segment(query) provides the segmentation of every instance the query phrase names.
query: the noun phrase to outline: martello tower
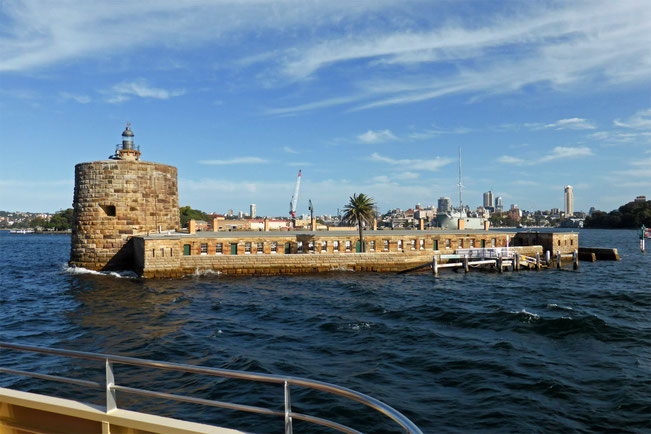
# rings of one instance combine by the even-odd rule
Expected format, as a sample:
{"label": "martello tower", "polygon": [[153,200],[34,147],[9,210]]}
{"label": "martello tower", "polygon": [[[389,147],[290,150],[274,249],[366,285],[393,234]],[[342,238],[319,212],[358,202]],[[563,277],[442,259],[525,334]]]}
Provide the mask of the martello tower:
{"label": "martello tower", "polygon": [[174,166],[142,161],[140,149],[134,145],[134,135],[128,123],[122,135],[122,144],[116,146],[116,152],[107,160],[76,164],[75,168],[74,213],[70,265],[96,270],[129,269],[133,265],[130,237],[155,232],[180,229],[177,170]]}

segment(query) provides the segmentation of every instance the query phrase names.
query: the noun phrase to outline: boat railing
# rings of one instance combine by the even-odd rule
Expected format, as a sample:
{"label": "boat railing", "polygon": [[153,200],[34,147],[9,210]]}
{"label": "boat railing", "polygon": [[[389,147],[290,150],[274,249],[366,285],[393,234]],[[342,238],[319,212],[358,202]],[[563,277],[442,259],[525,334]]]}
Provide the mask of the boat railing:
{"label": "boat railing", "polygon": [[[307,388],[332,394],[363,404],[384,415],[399,425],[407,433],[423,433],[420,429],[403,414],[381,401],[359,392],[347,388],[324,382],[298,377],[267,374],[183,364],[158,361],[106,354],[40,347],[0,342],[0,348],[8,350],[61,356],[69,358],[90,360],[104,362],[106,381],[103,383],[60,376],[0,367],[0,373],[24,376],[72,384],[79,386],[106,390],[106,413],[118,408],[116,392],[151,397],[247,412],[284,418],[285,434],[293,433],[293,420],[300,420],[348,433],[358,433],[359,431],[333,421],[314,416],[293,411],[291,401],[291,387]],[[206,399],[125,386],[117,383],[113,367],[114,364],[119,364],[227,378],[278,384],[283,386],[284,411],[261,407]]]}

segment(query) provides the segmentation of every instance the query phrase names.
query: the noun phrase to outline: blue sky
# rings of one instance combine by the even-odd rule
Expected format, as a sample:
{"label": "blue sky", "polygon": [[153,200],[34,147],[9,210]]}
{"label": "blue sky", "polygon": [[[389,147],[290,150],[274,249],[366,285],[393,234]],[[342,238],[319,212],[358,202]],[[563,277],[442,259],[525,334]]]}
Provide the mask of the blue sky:
{"label": "blue sky", "polygon": [[401,1],[381,0],[170,1],[106,2],[81,0],[27,1],[0,2],[0,123],[2,155],[0,162],[0,210],[53,211],[72,206],[75,163],[105,159],[113,152],[126,122],[130,122],[144,159],[178,166],[180,203],[207,211],[244,210],[256,202],[258,214],[286,215],[299,168],[304,171],[297,212],[306,213],[311,198],[317,214],[336,213],[353,193],[369,193],[383,210],[433,204],[443,195],[457,202],[458,148],[462,149],[464,204],[481,205],[482,193],[491,189],[508,206],[513,203],[526,210],[562,208],[564,185],[574,185],[576,210],[600,209],[609,211],[639,195],[651,196],[651,6],[648,1]]}

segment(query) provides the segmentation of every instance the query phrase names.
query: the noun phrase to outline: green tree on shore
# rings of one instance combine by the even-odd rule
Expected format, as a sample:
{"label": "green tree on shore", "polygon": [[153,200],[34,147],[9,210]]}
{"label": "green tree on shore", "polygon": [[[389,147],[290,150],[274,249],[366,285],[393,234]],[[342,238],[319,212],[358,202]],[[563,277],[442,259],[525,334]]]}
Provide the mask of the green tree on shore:
{"label": "green tree on shore", "polygon": [[202,211],[193,209],[189,206],[184,206],[180,208],[180,219],[181,227],[187,227],[190,220],[201,220],[208,221],[209,219],[208,215]]}
{"label": "green tree on shore", "polygon": [[360,247],[362,252],[366,251],[363,239],[363,223],[371,224],[376,216],[375,213],[375,208],[376,204],[372,198],[362,193],[358,194],[360,195],[355,194],[349,199],[349,203],[344,206],[344,213],[342,220],[347,224],[357,225],[359,229],[359,233]]}
{"label": "green tree on shore", "polygon": [[590,216],[586,218],[584,227],[589,228],[628,228],[635,229],[640,228],[643,224],[647,227],[651,227],[651,201],[630,202],[608,213],[600,211],[596,211]]}

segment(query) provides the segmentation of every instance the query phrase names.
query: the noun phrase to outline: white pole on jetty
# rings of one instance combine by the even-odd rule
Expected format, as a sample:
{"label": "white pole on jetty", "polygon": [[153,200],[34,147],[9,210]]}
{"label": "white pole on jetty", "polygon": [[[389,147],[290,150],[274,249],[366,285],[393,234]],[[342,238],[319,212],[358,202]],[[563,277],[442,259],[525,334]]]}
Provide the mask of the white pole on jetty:
{"label": "white pole on jetty", "polygon": [[551,262],[551,251],[549,250],[548,249],[545,253],[545,261],[547,266],[550,266]]}
{"label": "white pole on jetty", "polygon": [[469,264],[468,255],[464,255],[463,261],[464,265],[464,269],[465,273],[468,273],[469,271]]}
{"label": "white pole on jetty", "polygon": [[561,253],[559,249],[557,252],[557,267],[559,270],[562,266],[562,264]]}
{"label": "white pole on jetty", "polygon": [[643,236],[640,241],[640,246],[642,254],[643,253],[645,252],[645,240]]}
{"label": "white pole on jetty", "polygon": [[516,252],[514,255],[512,267],[513,269],[513,271],[519,271],[520,268],[518,267],[520,266],[519,261],[519,254]]}
{"label": "white pole on jetty", "polygon": [[433,270],[433,274],[434,276],[438,276],[438,262],[437,257],[435,254],[433,257],[433,265],[432,263]]}
{"label": "white pole on jetty", "polygon": [[497,259],[497,264],[498,272],[501,273],[503,272],[503,260],[501,254]]}
{"label": "white pole on jetty", "polygon": [[579,268],[578,254],[578,250],[575,249],[573,253],[573,269],[576,270]]}

